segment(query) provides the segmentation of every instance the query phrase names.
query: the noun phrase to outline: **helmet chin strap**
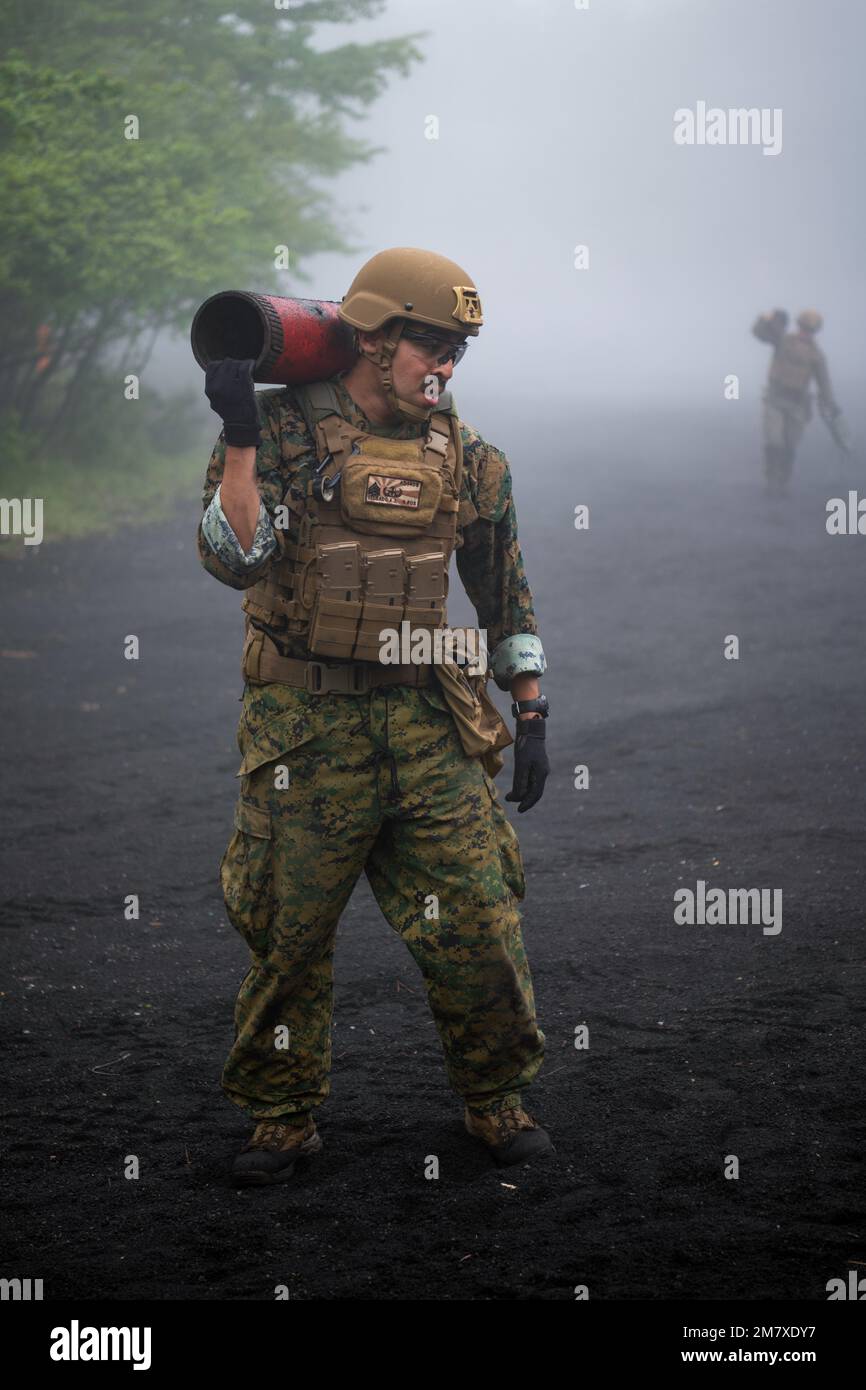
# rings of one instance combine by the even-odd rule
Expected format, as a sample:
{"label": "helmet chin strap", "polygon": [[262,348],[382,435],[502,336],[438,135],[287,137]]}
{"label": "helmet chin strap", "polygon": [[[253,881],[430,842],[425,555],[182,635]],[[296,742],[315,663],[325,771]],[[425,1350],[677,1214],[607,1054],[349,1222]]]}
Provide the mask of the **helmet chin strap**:
{"label": "helmet chin strap", "polygon": [[392,361],[406,323],[406,319],[396,319],[390,332],[376,352],[368,354],[369,359],[379,370],[385,395],[392,410],[401,418],[412,423],[422,423],[427,421],[435,406],[432,402],[427,408],[419,407],[397,396],[394,386],[392,375]]}

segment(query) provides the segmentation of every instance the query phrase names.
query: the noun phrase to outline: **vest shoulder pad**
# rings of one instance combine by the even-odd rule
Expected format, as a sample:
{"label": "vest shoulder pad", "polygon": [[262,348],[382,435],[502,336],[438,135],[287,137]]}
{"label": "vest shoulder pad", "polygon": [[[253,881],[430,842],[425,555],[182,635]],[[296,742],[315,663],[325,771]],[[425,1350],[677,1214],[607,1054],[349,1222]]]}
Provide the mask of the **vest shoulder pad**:
{"label": "vest shoulder pad", "polygon": [[325,417],[332,414],[342,416],[334,386],[327,381],[292,386],[295,398],[307,424],[310,434],[315,439],[315,425]]}

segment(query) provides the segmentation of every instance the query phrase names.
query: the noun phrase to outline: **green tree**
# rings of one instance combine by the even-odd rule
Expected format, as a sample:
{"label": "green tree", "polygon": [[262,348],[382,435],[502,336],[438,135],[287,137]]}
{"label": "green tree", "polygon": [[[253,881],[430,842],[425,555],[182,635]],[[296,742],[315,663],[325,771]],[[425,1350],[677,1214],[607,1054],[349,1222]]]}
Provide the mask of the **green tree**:
{"label": "green tree", "polygon": [[[412,36],[327,49],[317,45],[323,24],[368,18],[382,9],[382,0],[320,0],[278,8],[253,0],[236,0],[229,12],[219,0],[192,0],[180,10],[172,0],[49,1],[37,7],[15,0],[4,7],[0,28],[5,58],[0,65],[0,305],[5,331],[0,356],[0,411],[14,410],[20,422],[54,423],[68,414],[109,348],[125,343],[137,351],[163,327],[187,328],[194,306],[211,292],[235,283],[277,288],[273,257],[276,242],[289,246],[294,274],[303,281],[303,259],[314,251],[347,248],[330,195],[320,182],[379,152],[352,131],[392,74],[405,75],[420,55]],[[129,116],[137,117],[139,139],[125,138]]]}

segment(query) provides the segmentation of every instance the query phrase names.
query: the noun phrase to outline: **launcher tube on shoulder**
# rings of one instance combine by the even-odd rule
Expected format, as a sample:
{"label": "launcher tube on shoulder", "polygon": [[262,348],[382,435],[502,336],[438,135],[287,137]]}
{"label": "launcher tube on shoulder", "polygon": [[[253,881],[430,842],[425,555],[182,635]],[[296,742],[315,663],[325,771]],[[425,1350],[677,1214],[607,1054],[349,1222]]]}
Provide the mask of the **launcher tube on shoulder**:
{"label": "launcher tube on shoulder", "polygon": [[191,329],[191,345],[196,360],[203,370],[209,362],[229,358],[254,360],[253,380],[265,384],[300,385],[326,379],[350,367],[355,359],[352,329],[338,317],[339,304],[334,301],[298,299],[241,291],[224,291],[211,296],[196,310]]}

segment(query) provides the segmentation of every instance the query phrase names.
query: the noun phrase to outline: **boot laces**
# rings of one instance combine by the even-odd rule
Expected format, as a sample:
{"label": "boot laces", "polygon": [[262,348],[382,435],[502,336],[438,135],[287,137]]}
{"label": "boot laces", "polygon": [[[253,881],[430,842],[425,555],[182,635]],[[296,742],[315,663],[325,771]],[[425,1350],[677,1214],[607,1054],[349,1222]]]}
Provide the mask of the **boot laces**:
{"label": "boot laces", "polygon": [[289,1131],[289,1126],[280,1121],[263,1121],[258,1124],[254,1133],[247,1146],[248,1148],[269,1147],[281,1148],[283,1140]]}
{"label": "boot laces", "polygon": [[518,1132],[522,1130],[534,1129],[536,1124],[533,1118],[523,1109],[517,1107],[501,1111],[497,1117],[497,1123],[504,1132]]}

